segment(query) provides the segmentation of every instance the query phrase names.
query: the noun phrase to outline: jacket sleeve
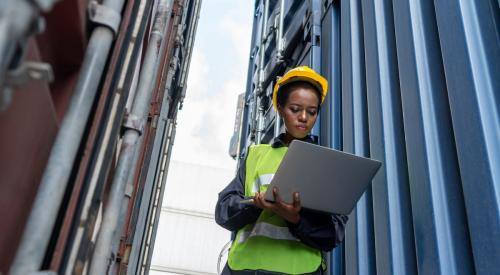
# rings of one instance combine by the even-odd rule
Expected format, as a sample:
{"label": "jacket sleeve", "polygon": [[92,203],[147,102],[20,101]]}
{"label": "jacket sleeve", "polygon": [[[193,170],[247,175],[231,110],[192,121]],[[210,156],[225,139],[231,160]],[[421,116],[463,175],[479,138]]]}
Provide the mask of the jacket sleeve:
{"label": "jacket sleeve", "polygon": [[345,215],[338,215],[334,214],[332,215],[302,208],[300,213],[301,218],[298,224],[288,223],[288,227],[292,234],[301,240],[304,244],[323,251],[329,251],[340,244],[344,240],[345,226],[349,217]]}
{"label": "jacket sleeve", "polygon": [[246,158],[240,165],[236,177],[230,182],[228,186],[219,193],[215,211],[215,219],[217,224],[231,231],[236,231],[248,224],[255,223],[262,210],[251,204],[239,204],[241,200],[253,198],[244,196],[244,190],[245,168]]}

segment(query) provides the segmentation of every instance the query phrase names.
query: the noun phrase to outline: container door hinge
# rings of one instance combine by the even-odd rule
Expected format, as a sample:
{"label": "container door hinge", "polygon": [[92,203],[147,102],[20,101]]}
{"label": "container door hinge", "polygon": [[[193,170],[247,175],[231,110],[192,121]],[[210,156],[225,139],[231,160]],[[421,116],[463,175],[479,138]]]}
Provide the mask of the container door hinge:
{"label": "container door hinge", "polygon": [[24,84],[30,80],[38,80],[42,81],[51,82],[54,80],[54,76],[53,71],[51,65],[47,63],[26,61],[22,63],[15,69],[11,70],[7,73],[6,82],[6,86],[20,86]]}

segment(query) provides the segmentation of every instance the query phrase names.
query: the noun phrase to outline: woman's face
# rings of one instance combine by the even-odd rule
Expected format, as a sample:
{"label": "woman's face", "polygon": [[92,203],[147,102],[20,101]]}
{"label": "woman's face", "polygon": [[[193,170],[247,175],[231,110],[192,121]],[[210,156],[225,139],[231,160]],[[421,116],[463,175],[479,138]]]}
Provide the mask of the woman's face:
{"label": "woman's face", "polygon": [[307,136],[313,127],[317,117],[319,102],[318,96],[316,94],[313,90],[305,88],[297,88],[291,92],[284,106],[278,106],[278,110],[280,115],[283,119],[287,132],[297,139],[301,139]]}

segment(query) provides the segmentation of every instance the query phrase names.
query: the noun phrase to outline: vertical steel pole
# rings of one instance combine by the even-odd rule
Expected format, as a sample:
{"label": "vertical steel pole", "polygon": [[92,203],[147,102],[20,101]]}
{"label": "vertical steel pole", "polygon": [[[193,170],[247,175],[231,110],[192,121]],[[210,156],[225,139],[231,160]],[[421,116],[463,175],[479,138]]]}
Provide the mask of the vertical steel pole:
{"label": "vertical steel pole", "polygon": [[284,61],[284,25],[284,18],[285,0],[281,0],[280,3],[280,13],[279,17],[278,36],[277,34],[278,41],[277,45],[278,45],[277,53],[276,58],[277,58],[277,62],[280,63]]}
{"label": "vertical steel pole", "polygon": [[264,47],[267,37],[266,33],[267,29],[267,21],[269,6],[269,0],[265,0],[263,15],[262,20],[262,27],[259,51],[259,64],[258,75],[259,73],[257,90],[254,95],[255,109],[255,113],[257,117],[256,122],[256,139],[255,141],[257,144],[260,143],[262,138],[263,110],[261,106],[261,100],[263,89],[264,71],[263,73],[264,67],[264,62],[265,52]]}
{"label": "vertical steel pole", "polygon": [[[20,245],[9,274],[28,274],[39,269],[42,263],[61,203],[66,188],[73,164],[97,90],[115,34],[112,29],[106,26],[98,26],[93,30],[87,48],[77,84],[54,144],[31,212],[26,225]],[[105,0],[103,6],[119,15],[122,9],[125,0]]]}
{"label": "vertical steel pole", "polygon": [[146,53],[143,67],[141,71],[138,89],[129,118],[131,127],[125,131],[121,148],[118,162],[110,193],[110,197],[106,206],[103,221],[99,233],[91,263],[90,274],[106,274],[109,265],[111,261],[111,252],[116,230],[120,230],[117,226],[119,223],[119,216],[120,210],[123,206],[123,199],[125,195],[126,184],[131,167],[133,157],[136,146],[139,146],[138,142],[141,132],[141,128],[145,121],[148,113],[153,89],[158,72],[158,59],[164,44],[163,40],[168,19],[170,16],[172,4],[172,0],[159,0],[158,7],[154,19],[154,23]]}

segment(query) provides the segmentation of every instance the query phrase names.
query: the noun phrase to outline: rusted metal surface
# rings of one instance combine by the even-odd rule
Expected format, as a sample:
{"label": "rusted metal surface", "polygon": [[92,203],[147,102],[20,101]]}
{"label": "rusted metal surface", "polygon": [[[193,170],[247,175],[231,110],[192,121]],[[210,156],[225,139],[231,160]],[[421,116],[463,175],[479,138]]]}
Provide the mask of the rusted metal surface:
{"label": "rusted metal surface", "polygon": [[[41,81],[30,81],[23,87],[14,91],[13,100],[6,110],[0,113],[0,127],[2,131],[0,137],[0,212],[2,219],[0,226],[0,273],[6,274],[11,263],[20,240],[23,228],[30,211],[32,202],[38,187],[38,182],[43,172],[53,140],[57,131],[56,116],[47,84]],[[27,56],[29,60],[41,60],[36,46],[36,42],[32,41],[29,46]]]}
{"label": "rusted metal surface", "polygon": [[8,109],[0,114],[0,128],[2,132],[0,139],[0,164],[1,168],[0,191],[0,210],[2,221],[0,228],[0,273],[6,273],[14,257],[28,215],[53,142],[58,129],[58,123],[64,114],[76,79],[86,43],[85,32],[85,0],[73,1],[60,1],[50,13],[44,14],[46,21],[45,32],[29,40],[25,61],[41,61],[49,63],[54,71],[55,77],[54,81],[49,84],[42,81],[31,81],[17,88],[13,94],[13,100]]}
{"label": "rusted metal surface", "polygon": [[81,160],[67,207],[64,218],[54,251],[50,265],[50,270],[59,270],[61,267],[71,229],[72,224],[74,224],[75,214],[77,209],[78,203],[82,196],[82,191],[84,187],[84,181],[85,177],[88,172],[89,162],[92,156],[92,151],[96,140],[99,127],[104,115],[104,110],[108,101],[109,94],[111,93],[110,86],[119,62],[121,62],[120,55],[126,38],[127,29],[129,26],[131,14],[134,6],[134,2],[127,2],[123,16],[123,20],[113,51],[108,70],[98,101],[99,102],[95,110],[91,128],[90,129],[84,149],[82,151]]}
{"label": "rusted metal surface", "polygon": [[51,12],[45,15],[46,23],[46,30],[37,36],[37,45],[43,60],[51,64],[53,68],[55,76],[55,80],[50,86],[51,93],[57,115],[58,122],[61,121],[68,106],[83,57],[87,41],[86,34],[86,0],[70,1],[72,0],[65,0],[57,3]]}
{"label": "rusted metal surface", "polygon": [[[43,15],[46,20],[46,29],[29,43],[24,60],[45,62],[51,65],[55,78],[54,82],[32,81],[14,91],[12,103],[7,110],[0,113],[0,212],[2,219],[0,230],[0,274],[7,273],[17,249],[23,229],[58,130],[58,125],[65,115],[77,80],[87,44],[87,37],[91,30],[87,16],[88,0],[62,0],[48,13]],[[138,72],[137,68],[142,66],[141,43],[143,52],[147,46],[151,28],[152,7],[155,0],[128,0],[122,14],[123,20],[102,80],[102,86],[83,136],[78,155],[73,165],[73,169],[52,235],[47,237],[51,240],[41,269],[67,273],[83,274],[92,254],[93,244],[92,236],[99,225],[100,202],[106,202],[116,163],[116,150],[120,139],[126,103]],[[128,206],[119,249],[117,263],[113,270],[117,272],[126,272],[127,260],[135,232],[135,224],[141,204],[139,199],[144,188],[145,174],[150,162],[156,131],[156,124],[163,103],[171,105],[176,99],[164,101],[165,93],[172,89],[166,85],[176,85],[166,81],[167,72],[171,69],[171,59],[176,47],[182,46],[178,24],[183,24],[184,7],[189,0],[175,0],[171,16],[166,22],[165,45],[161,52],[159,68],[147,121],[139,127],[132,126],[142,133],[143,144],[134,167],[133,188]],[[139,29],[132,35],[134,22],[140,22]],[[136,15],[140,5],[145,10],[142,16]],[[96,184],[91,188],[92,180]]]}
{"label": "rusted metal surface", "polygon": [[151,143],[153,142],[156,131],[155,120],[159,116],[162,105],[162,100],[165,95],[166,89],[166,79],[175,45],[176,34],[178,30],[178,26],[179,16],[182,15],[182,5],[181,1],[174,1],[171,17],[168,22],[167,32],[165,36],[167,41],[166,45],[160,59],[160,66],[161,70],[156,82],[153,96],[151,102],[151,108],[148,116],[148,120],[145,126],[143,134],[144,143],[140,150],[140,155],[134,173],[134,193],[128,206],[126,224],[123,229],[118,255],[121,259],[118,273],[126,272],[128,263],[127,252],[132,244],[138,211],[137,206],[137,200],[142,192],[152,148]]}

